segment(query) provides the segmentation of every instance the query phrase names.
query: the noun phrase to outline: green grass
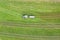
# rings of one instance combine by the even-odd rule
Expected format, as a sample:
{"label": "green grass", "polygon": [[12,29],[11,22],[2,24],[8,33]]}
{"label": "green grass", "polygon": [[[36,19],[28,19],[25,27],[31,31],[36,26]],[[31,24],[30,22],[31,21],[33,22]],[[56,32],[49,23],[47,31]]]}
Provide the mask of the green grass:
{"label": "green grass", "polygon": [[[41,30],[40,28],[35,28],[35,27],[13,27],[13,26],[10,27],[10,26],[2,26],[2,25],[0,26],[0,39],[2,39],[2,40],[46,40],[47,38],[48,40],[57,40],[60,39],[59,37],[49,37],[49,36],[60,36],[60,29],[46,29],[46,28],[42,28]],[[17,35],[15,36],[13,34],[20,34],[18,36]],[[9,34],[7,35],[5,33],[12,33],[12,34]],[[28,37],[22,35],[28,35]],[[39,37],[39,36],[43,36],[43,37]],[[44,36],[48,36],[48,37],[44,37]],[[3,33],[1,34],[1,32]],[[31,35],[32,35],[32,38]],[[34,37],[34,36],[36,36]],[[37,37],[38,36],[38,37]]]}
{"label": "green grass", "polygon": [[[0,2],[0,22],[4,22],[2,23],[6,22],[8,24],[10,22],[12,22],[12,24],[15,23],[19,23],[23,24],[26,23],[24,24],[29,23],[39,23],[39,24],[43,23],[47,24],[52,23],[60,23],[60,18],[55,19],[57,20],[53,19],[50,19],[42,18],[42,16],[46,16],[50,14],[52,15],[53,14],[60,15],[60,2],[55,2],[57,3],[53,2],[52,3],[50,2],[30,2],[16,1],[2,0]],[[21,35],[26,35],[39,36],[60,36],[60,29],[56,29],[52,28],[53,29],[41,28],[43,29],[36,27],[32,27],[34,26],[30,27],[29,26],[27,27],[16,26],[12,26],[2,25],[0,23],[0,32],[7,33],[11,33],[16,34],[14,33]],[[10,37],[12,35],[9,35],[9,38],[7,35],[0,34],[0,38],[3,40],[47,40],[45,39],[50,40],[59,40],[59,38],[55,39],[57,38],[53,38],[47,37],[49,38],[44,37],[46,38],[42,38],[40,39],[41,38],[33,39],[29,37],[25,37],[21,38],[23,37],[18,38],[14,37]],[[30,15],[34,15],[37,17],[33,19],[31,19],[27,18],[29,19],[23,19],[22,16],[24,14]],[[54,16],[54,18],[55,18],[55,17]],[[44,25],[44,27],[45,27],[45,26]]]}
{"label": "green grass", "polygon": [[5,26],[0,26],[0,32],[10,33],[14,33],[19,34],[26,35],[39,36],[60,36],[60,29],[48,29],[44,28],[40,29],[40,28],[28,27],[15,27],[11,26],[13,27]]}
{"label": "green grass", "polygon": [[45,39],[50,40],[59,40],[60,38],[58,37],[44,37],[36,38],[24,37],[19,37],[21,38],[17,37],[10,37],[4,36],[0,36],[0,39],[3,40],[47,40]]}
{"label": "green grass", "polygon": [[[57,15],[60,11],[60,4],[59,6],[60,3],[59,2],[53,3],[55,2],[49,3],[51,2],[39,2],[41,3],[33,2],[29,2],[15,1],[11,1],[7,0],[9,1],[4,0],[6,1],[1,1],[0,4],[0,10],[1,8],[0,13],[0,21],[8,20],[6,21],[10,20],[8,21],[13,21],[14,19],[14,23],[15,22],[19,21],[23,23],[29,22],[30,24],[31,22],[38,23],[42,21],[43,22],[41,19],[43,18],[38,18],[40,15],[41,12],[43,16],[44,12],[45,14],[48,13],[53,13],[53,14],[57,13]],[[25,19],[25,21],[22,17],[23,14],[26,14],[31,15],[32,14],[36,16],[36,18],[32,20],[33,19]],[[57,21],[58,23],[59,18]],[[50,21],[49,19],[48,23]],[[38,15],[39,15],[39,16],[38,17]],[[52,22],[53,22],[53,21],[52,20]],[[54,22],[55,22],[55,21],[54,20]]]}
{"label": "green grass", "polygon": [[15,38],[17,37],[10,37],[4,36],[0,36],[0,39],[3,40],[34,40],[31,38],[25,37],[21,38],[23,37],[17,38],[19,37]]}

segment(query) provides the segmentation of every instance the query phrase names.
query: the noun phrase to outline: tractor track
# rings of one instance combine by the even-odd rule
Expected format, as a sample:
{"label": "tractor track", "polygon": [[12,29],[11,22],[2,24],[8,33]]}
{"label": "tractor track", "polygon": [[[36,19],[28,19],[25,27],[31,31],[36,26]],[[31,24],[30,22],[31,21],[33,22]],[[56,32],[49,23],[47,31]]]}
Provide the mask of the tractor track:
{"label": "tractor track", "polygon": [[12,22],[6,22],[8,21],[4,22],[0,22],[0,25],[7,26],[13,26],[24,27],[34,27],[45,28],[60,28],[60,23],[34,23],[28,24],[30,23],[24,24]]}
{"label": "tractor track", "polygon": [[60,36],[39,36],[27,35],[18,34],[12,33],[0,32],[1,35],[0,36],[5,36],[3,35],[10,37],[19,37],[17,38],[23,37],[32,38],[36,38],[34,39],[39,38],[48,38],[48,37],[52,38],[52,37],[56,38],[60,38]]}

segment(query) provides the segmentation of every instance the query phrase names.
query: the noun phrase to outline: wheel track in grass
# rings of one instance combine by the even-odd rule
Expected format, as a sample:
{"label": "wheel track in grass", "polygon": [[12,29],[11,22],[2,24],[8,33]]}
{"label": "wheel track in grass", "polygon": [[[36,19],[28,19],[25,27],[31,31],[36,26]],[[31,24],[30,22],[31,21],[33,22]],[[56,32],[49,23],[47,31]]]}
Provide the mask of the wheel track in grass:
{"label": "wheel track in grass", "polygon": [[[0,34],[3,34],[1,35],[0,36],[3,36],[11,37],[22,38],[27,38],[38,39],[39,40],[41,38],[60,38],[60,36],[38,36],[26,35],[17,34],[11,33],[0,32]],[[56,28],[56,29],[60,29],[60,28]],[[9,24],[9,22],[7,23]],[[11,21],[11,23],[12,23],[12,22]],[[5,25],[6,25],[6,24],[5,23]],[[10,25],[8,25],[8,26],[9,26]],[[13,26],[14,26],[14,25],[13,24]]]}
{"label": "wheel track in grass", "polygon": [[0,32],[0,36],[5,36],[3,35],[10,37],[19,37],[17,38],[23,37],[34,38],[46,38],[51,37],[52,39],[52,37],[56,38],[60,38],[60,36],[38,36],[28,35],[24,35],[18,34],[10,33]]}
{"label": "wheel track in grass", "polygon": [[40,1],[47,2],[60,2],[60,0],[8,0],[11,1],[17,1],[28,2],[42,2]]}
{"label": "wheel track in grass", "polygon": [[7,26],[13,26],[24,27],[32,27],[43,28],[60,28],[60,23],[30,23],[32,24],[27,23],[21,24],[23,23],[17,23],[10,21],[12,22],[7,21],[5,22],[0,22],[0,25]]}

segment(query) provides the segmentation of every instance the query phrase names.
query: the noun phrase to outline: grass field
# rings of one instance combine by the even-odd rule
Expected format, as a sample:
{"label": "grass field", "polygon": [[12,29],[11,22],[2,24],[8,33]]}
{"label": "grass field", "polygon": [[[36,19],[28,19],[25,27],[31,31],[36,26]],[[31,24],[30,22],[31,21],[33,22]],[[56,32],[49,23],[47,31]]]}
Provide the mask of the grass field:
{"label": "grass field", "polygon": [[59,40],[60,38],[60,29],[52,29],[54,28],[50,29],[44,28],[40,28],[28,27],[12,27],[14,26],[11,27],[7,26],[3,27],[5,26],[0,26],[0,38],[3,40]]}
{"label": "grass field", "polygon": [[[60,5],[59,5],[60,3],[58,2],[57,3],[54,3],[54,2],[50,3],[50,2],[40,2],[40,3],[36,3],[36,2],[23,2],[23,1],[20,2],[20,1],[19,2],[18,1],[8,1],[6,0],[6,1],[2,1],[2,2],[0,1],[0,8],[1,9],[0,12],[1,14],[0,15],[1,15],[1,18],[0,19],[1,21],[10,20],[10,21],[12,20],[15,21],[15,22],[18,21],[19,22],[19,21],[24,23],[24,22],[28,22],[29,23],[33,21],[33,22],[39,22],[39,21],[42,21],[43,23],[42,18],[40,18],[41,17],[40,15],[44,15],[44,13],[46,14],[46,13],[48,13],[47,15],[50,14],[50,16],[53,14],[54,15],[56,13],[56,15],[59,15],[60,16],[59,13],[60,12]],[[22,17],[23,14],[35,15],[36,16],[36,18],[32,20],[32,19],[26,19],[25,20]],[[60,19],[59,18],[56,21],[59,21]],[[55,19],[52,20],[53,23],[53,20],[55,20]],[[51,13],[53,13],[51,14]],[[45,15],[46,16],[46,15]],[[50,19],[49,19],[50,20]],[[47,20],[46,21],[47,21]]]}
{"label": "grass field", "polygon": [[[1,0],[0,3],[0,40],[60,40],[60,1],[58,0],[53,1],[55,0]],[[27,18],[29,19],[24,19],[22,16],[24,15],[22,14],[33,15],[37,18],[31,19]]]}

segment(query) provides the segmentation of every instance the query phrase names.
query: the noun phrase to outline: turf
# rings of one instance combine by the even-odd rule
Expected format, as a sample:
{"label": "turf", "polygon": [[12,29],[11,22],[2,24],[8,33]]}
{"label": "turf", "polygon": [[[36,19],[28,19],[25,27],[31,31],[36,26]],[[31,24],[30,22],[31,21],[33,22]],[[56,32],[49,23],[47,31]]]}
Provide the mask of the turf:
{"label": "turf", "polygon": [[[43,22],[41,19],[43,18],[38,18],[40,15],[41,13],[43,16],[44,13],[47,14],[45,13],[52,14],[50,13],[55,14],[55,13],[59,14],[60,10],[60,4],[59,6],[60,3],[58,2],[55,3],[55,2],[50,3],[52,2],[38,2],[40,3],[34,2],[30,2],[16,1],[11,1],[7,0],[9,1],[1,1],[0,4],[0,10],[1,8],[0,13],[1,17],[0,18],[1,21],[8,20],[6,21],[10,20],[9,21],[15,20],[13,21],[15,22],[19,21],[25,23],[23,22],[27,23],[25,22],[32,23],[30,22],[38,23],[42,21]],[[36,18],[32,20],[33,19],[25,19],[25,21],[22,17],[23,14],[34,15],[36,16]],[[55,22],[54,18],[53,21],[47,20],[45,21],[51,22],[53,22],[51,23]],[[57,19],[57,23],[58,21],[59,19]],[[3,16],[3,14],[4,14],[4,15]],[[38,17],[38,15],[39,15],[39,16]],[[60,22],[60,21],[59,21],[59,22]]]}
{"label": "turf", "polygon": [[0,36],[0,39],[3,40],[47,40],[45,39],[50,40],[59,40],[60,38],[58,37],[44,37],[36,38],[24,37],[19,37],[21,38],[17,37],[10,37],[4,36]]}
{"label": "turf", "polygon": [[2,26],[0,28],[0,32],[10,33],[14,33],[22,35],[26,35],[39,36],[60,36],[60,29],[50,29],[44,28],[40,28],[28,27],[15,27],[11,26],[13,27],[5,26],[6,27]]}
{"label": "turf", "polygon": [[[60,24],[60,2],[53,2],[39,1],[26,1],[28,0],[23,1],[15,0],[16,1],[12,0],[1,0],[0,3],[0,39],[3,40],[60,40],[60,37],[51,37],[54,36],[60,36],[60,28],[59,30],[60,26],[60,25],[56,25],[58,26],[54,25],[55,23]],[[22,18],[23,14],[31,15],[35,15],[37,17],[33,19],[28,19],[30,18],[26,19]],[[34,23],[38,23],[39,25],[36,24],[35,28],[34,26],[33,28]],[[44,23],[45,25],[40,26],[42,25],[41,24]],[[52,23],[52,25],[48,25],[48,24]],[[48,37],[43,37],[45,36],[50,36]],[[14,24],[18,24],[19,25],[14,25]],[[49,29],[50,26],[52,28]],[[31,22],[32,24],[33,25],[30,24]],[[49,27],[47,28],[46,29],[47,26]],[[42,26],[43,26],[44,26],[43,28]],[[21,25],[22,24],[24,25]],[[6,34],[7,33],[9,34]],[[17,34],[19,35],[16,35]],[[27,35],[29,36],[26,36]],[[13,36],[15,37],[12,37]]]}
{"label": "turf", "polygon": [[[60,39],[59,35],[60,37],[60,29],[49,29],[45,28],[39,29],[41,28],[37,28],[31,27],[33,28],[29,27],[15,27],[11,26],[13,27],[5,26],[0,26],[0,39],[3,40],[47,40],[45,39],[52,40],[59,40]],[[17,35],[16,36],[16,34],[17,34]]]}

